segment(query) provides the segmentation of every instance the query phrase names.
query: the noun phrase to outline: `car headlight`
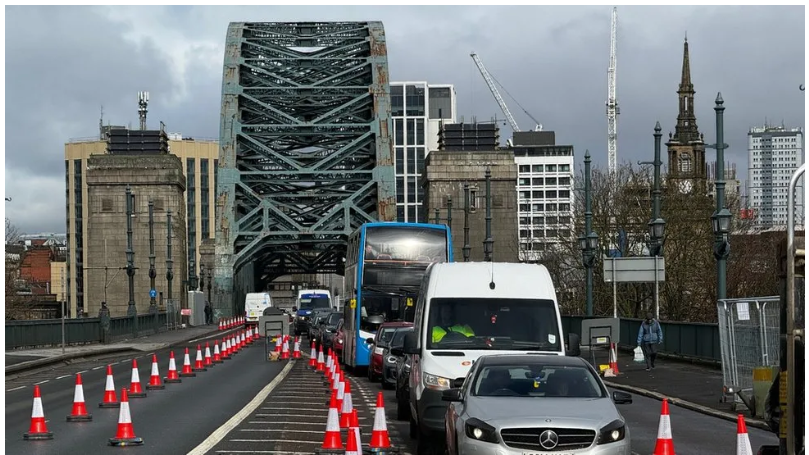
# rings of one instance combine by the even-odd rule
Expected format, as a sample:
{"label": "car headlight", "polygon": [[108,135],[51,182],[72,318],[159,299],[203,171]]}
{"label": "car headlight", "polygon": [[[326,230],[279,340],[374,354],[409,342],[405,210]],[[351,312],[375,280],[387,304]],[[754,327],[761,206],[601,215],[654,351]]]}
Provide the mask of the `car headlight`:
{"label": "car headlight", "polygon": [[598,444],[607,444],[620,441],[625,438],[626,429],[625,422],[621,420],[615,420],[601,429],[599,433]]}
{"label": "car headlight", "polygon": [[472,418],[465,423],[465,432],[468,437],[479,441],[493,443],[498,443],[499,441],[496,429],[492,426],[476,418]]}
{"label": "car headlight", "polygon": [[427,373],[423,373],[423,382],[425,386],[430,389],[438,390],[442,390],[449,389],[452,381],[450,379]]}
{"label": "car headlight", "polygon": [[338,339],[337,342],[338,344],[342,344],[343,342],[343,340],[342,339]]}
{"label": "car headlight", "polygon": [[375,347],[374,350],[374,354],[378,355],[382,355],[384,352],[384,348],[380,347]]}

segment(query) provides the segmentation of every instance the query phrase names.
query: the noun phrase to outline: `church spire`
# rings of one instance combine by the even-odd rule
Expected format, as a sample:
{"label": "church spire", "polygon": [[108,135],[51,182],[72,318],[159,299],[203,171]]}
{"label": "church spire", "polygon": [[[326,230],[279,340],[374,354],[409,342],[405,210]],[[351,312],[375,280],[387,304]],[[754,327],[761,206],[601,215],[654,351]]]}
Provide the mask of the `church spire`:
{"label": "church spire", "polygon": [[682,66],[682,73],[680,85],[679,92],[693,92],[693,86],[691,81],[690,62],[689,50],[687,38],[687,32],[684,41],[683,61]]}
{"label": "church spire", "polygon": [[679,101],[679,111],[673,141],[683,144],[702,141],[701,139],[696,120],[694,108],[694,99],[695,91],[691,80],[690,61],[688,42],[686,36],[684,42],[682,72],[681,80],[678,91]]}

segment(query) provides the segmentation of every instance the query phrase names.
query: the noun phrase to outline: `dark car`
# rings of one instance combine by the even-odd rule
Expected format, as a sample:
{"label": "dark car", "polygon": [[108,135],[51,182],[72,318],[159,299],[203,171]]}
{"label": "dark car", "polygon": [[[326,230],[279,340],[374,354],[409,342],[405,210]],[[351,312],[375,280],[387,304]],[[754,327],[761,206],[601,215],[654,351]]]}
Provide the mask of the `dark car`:
{"label": "dark car", "polygon": [[399,328],[406,327],[412,327],[413,324],[409,322],[383,322],[376,331],[373,341],[374,346],[371,354],[370,363],[368,370],[368,379],[372,382],[383,375],[384,355],[394,334]]}
{"label": "dark car", "polygon": [[319,346],[322,346],[325,352],[328,348],[333,347],[333,341],[340,322],[343,318],[343,314],[340,312],[331,312],[321,318],[318,322],[316,341]]}
{"label": "dark car", "polygon": [[401,355],[394,355],[391,350],[403,348],[404,338],[405,334],[413,331],[412,323],[408,326],[397,328],[389,344],[385,349],[383,355],[383,364],[381,381],[383,389],[391,389],[395,388],[397,380],[397,368],[398,364],[405,355],[396,350]]}
{"label": "dark car", "polygon": [[321,330],[320,324],[326,317],[334,311],[332,308],[319,308],[314,310],[313,309],[310,319],[307,336],[309,340],[316,340],[319,344],[320,328]]}
{"label": "dark car", "polygon": [[401,421],[406,421],[410,419],[411,412],[409,402],[410,393],[409,384],[409,380],[411,365],[411,356],[402,353],[401,348],[397,348],[398,360],[396,367],[396,384],[395,384],[397,404],[397,419]]}

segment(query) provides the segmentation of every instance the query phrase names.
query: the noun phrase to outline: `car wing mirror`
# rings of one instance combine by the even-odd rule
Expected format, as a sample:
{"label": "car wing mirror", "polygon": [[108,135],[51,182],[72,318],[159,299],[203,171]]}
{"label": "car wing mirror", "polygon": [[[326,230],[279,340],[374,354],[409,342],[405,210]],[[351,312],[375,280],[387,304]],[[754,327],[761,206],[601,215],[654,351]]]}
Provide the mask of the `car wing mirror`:
{"label": "car wing mirror", "polygon": [[620,391],[614,391],[612,396],[613,400],[616,404],[631,404],[633,401],[632,395],[628,393]]}
{"label": "car wing mirror", "polygon": [[451,388],[442,392],[442,400],[450,402],[459,402],[463,401],[461,389],[457,388]]}

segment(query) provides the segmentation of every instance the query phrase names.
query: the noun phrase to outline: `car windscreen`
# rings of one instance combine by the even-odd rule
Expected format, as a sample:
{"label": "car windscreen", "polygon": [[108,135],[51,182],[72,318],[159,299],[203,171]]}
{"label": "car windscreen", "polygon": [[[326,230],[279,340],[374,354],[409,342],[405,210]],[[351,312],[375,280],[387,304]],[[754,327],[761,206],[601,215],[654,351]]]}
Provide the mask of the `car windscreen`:
{"label": "car windscreen", "polygon": [[378,334],[378,340],[377,345],[381,347],[388,346],[396,330],[396,327],[386,327],[382,328]]}
{"label": "car windscreen", "polygon": [[407,327],[405,328],[401,328],[396,330],[390,342],[390,346],[399,348],[403,347],[405,334],[413,331],[413,327]]}
{"label": "car windscreen", "polygon": [[332,313],[328,315],[328,316],[325,320],[325,325],[329,327],[336,327],[342,317],[342,313]]}
{"label": "car windscreen", "polygon": [[330,303],[329,298],[325,296],[319,297],[302,297],[299,301],[299,309],[303,309],[307,310],[319,308],[330,308]]}
{"label": "car windscreen", "polygon": [[536,299],[467,298],[433,298],[430,303],[427,325],[428,330],[427,349],[510,350],[533,350],[558,352],[562,350],[562,342],[559,332],[556,304],[551,300]]}
{"label": "car windscreen", "polygon": [[608,396],[606,391],[591,370],[583,366],[569,366],[525,364],[501,365],[484,366],[479,370],[472,386],[472,395],[482,397],[536,397],[559,398],[602,398]]}

